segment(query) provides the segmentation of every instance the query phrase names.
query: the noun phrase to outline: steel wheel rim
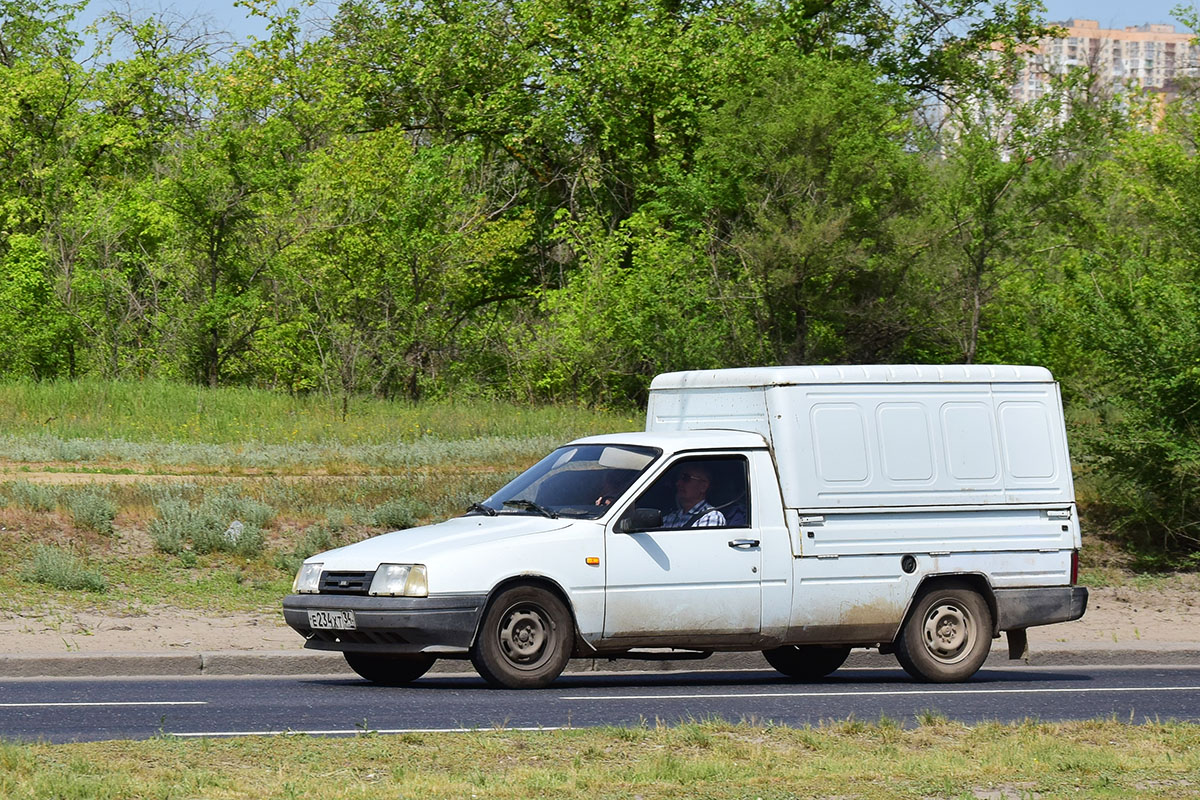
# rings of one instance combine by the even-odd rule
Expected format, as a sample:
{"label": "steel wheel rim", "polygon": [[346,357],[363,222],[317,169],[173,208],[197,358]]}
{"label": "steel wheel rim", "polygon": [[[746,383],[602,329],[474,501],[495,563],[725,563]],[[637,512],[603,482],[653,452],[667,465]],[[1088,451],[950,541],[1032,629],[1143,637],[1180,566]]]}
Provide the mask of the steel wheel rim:
{"label": "steel wheel rim", "polygon": [[514,666],[523,669],[535,669],[542,665],[549,657],[553,635],[553,627],[545,610],[536,604],[522,603],[509,608],[502,617],[498,630],[498,636],[500,648],[507,661]]}
{"label": "steel wheel rim", "polygon": [[974,623],[970,612],[964,605],[945,599],[933,605],[926,614],[922,628],[922,638],[927,651],[932,657],[944,664],[952,664],[960,662],[968,656],[974,647]]}

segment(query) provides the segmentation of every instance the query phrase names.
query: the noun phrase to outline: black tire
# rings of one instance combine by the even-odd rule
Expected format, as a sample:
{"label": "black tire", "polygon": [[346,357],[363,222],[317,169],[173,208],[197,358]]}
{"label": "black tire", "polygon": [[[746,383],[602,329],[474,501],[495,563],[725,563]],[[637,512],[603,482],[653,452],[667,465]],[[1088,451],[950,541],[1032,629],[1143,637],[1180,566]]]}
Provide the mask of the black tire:
{"label": "black tire", "polygon": [[471,650],[471,660],[479,674],[493,686],[509,688],[541,688],[550,684],[565,668],[573,648],[574,631],[572,619],[566,605],[553,593],[536,586],[523,585],[506,589],[496,596],[485,612],[477,640]]}
{"label": "black tire", "polygon": [[781,647],[763,651],[763,655],[772,667],[788,677],[801,680],[816,680],[827,676],[837,670],[847,660],[851,648],[840,646],[801,645],[786,645]]}
{"label": "black tire", "polygon": [[945,583],[922,591],[895,644],[896,659],[910,676],[922,682],[957,682],[969,679],[982,665],[990,652],[993,622],[989,605],[979,593],[961,583]]}
{"label": "black tire", "polygon": [[364,679],[380,685],[397,686],[408,684],[425,674],[432,666],[436,660],[434,656],[423,654],[388,654],[353,652],[343,652],[344,657],[351,669]]}

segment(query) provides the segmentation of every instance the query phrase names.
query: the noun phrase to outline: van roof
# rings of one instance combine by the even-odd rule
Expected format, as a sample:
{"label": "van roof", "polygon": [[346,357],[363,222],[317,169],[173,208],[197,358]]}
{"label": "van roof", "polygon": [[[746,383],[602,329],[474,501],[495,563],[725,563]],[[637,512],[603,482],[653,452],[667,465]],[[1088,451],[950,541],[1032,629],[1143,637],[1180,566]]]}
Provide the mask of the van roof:
{"label": "van roof", "polygon": [[696,388],[779,386],[806,384],[936,383],[1044,383],[1053,381],[1051,374],[1045,367],[1010,365],[831,365],[827,366],[786,366],[684,371],[660,374],[652,380],[650,391]]}
{"label": "van roof", "polygon": [[766,441],[762,435],[748,431],[713,428],[676,431],[633,432],[595,435],[574,440],[568,445],[593,444],[634,445],[658,447],[669,453],[699,448],[708,449],[753,449],[766,447]]}

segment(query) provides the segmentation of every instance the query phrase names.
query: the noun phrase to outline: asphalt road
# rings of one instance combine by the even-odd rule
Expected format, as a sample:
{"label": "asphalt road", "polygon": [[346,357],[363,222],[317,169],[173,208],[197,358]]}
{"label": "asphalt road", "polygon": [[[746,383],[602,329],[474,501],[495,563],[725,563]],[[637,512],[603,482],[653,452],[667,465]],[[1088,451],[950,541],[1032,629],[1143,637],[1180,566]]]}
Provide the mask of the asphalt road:
{"label": "asphalt road", "polygon": [[190,737],[299,732],[320,735],[351,735],[362,732],[441,731],[504,728],[547,729],[604,725],[627,726],[719,718],[798,726],[851,718],[873,721],[885,716],[912,725],[922,713],[935,712],[963,722],[1110,718],[1139,722],[1150,720],[1200,721],[1200,666],[1132,667],[1022,667],[983,669],[968,683],[948,685],[916,684],[898,669],[846,669],[820,683],[791,683],[771,671],[567,675],[543,691],[490,690],[474,675],[428,676],[405,688],[380,688],[352,678],[312,677],[255,678],[15,679],[0,681],[0,739],[54,742],[145,738],[165,734]]}

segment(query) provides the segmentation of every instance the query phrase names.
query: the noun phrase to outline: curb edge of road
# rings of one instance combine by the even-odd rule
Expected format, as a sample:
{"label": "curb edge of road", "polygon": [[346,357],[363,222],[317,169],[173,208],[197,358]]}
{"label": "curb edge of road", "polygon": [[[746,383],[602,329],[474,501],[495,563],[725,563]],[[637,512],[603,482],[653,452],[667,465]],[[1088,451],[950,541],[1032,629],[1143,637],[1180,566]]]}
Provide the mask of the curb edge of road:
{"label": "curb edge of road", "polygon": [[[289,651],[131,652],[0,655],[0,679],[29,678],[157,677],[333,675],[353,675],[339,652]],[[1200,664],[1200,645],[1112,646],[1102,644],[1043,649],[1031,652],[1025,660],[1009,660],[1006,647],[996,646],[989,657],[985,666],[1115,666]],[[667,671],[757,670],[770,668],[759,652],[717,653],[707,659],[647,661],[624,659],[572,659],[565,674],[622,671],[660,672]],[[849,668],[898,668],[894,657],[856,649],[844,665]],[[469,660],[439,660],[431,674],[471,673]]]}

